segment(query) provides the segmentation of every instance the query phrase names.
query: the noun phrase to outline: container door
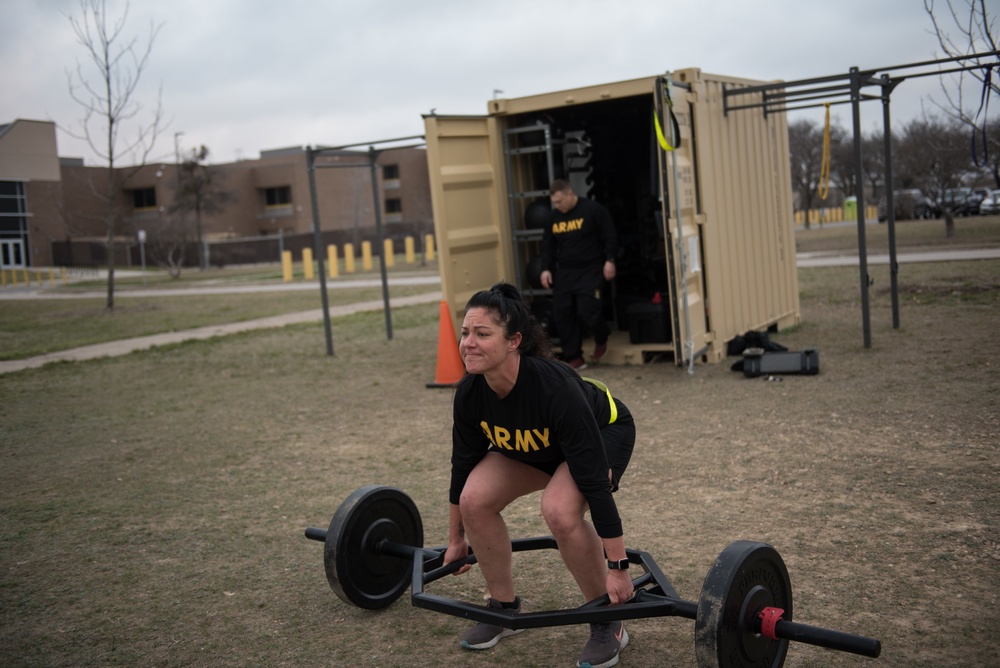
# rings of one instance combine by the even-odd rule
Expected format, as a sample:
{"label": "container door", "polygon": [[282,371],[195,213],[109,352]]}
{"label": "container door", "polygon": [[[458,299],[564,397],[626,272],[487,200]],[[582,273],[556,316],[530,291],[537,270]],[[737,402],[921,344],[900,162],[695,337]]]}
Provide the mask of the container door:
{"label": "container door", "polygon": [[503,174],[502,147],[496,119],[485,116],[426,116],[424,119],[430,184],[443,295],[448,304],[457,332],[461,322],[459,315],[471,295],[503,279],[511,281],[513,268],[511,233],[505,195],[506,187]]}
{"label": "container door", "polygon": [[661,191],[668,194],[661,199],[663,221],[667,221],[665,232],[666,249],[671,290],[670,305],[676,363],[691,368],[695,360],[703,354],[708,344],[707,317],[704,293],[701,228],[697,221],[697,203],[695,183],[693,141],[689,111],[686,102],[680,106],[677,98],[684,99],[684,91],[670,88],[666,77],[657,77],[654,94],[658,125],[657,134]]}

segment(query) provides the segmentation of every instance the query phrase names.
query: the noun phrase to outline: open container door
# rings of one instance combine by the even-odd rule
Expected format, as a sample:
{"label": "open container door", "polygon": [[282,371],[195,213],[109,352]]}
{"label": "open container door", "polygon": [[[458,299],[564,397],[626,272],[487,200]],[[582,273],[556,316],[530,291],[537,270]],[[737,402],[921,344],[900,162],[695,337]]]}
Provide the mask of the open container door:
{"label": "open container door", "polygon": [[499,134],[495,120],[485,116],[424,116],[436,240],[438,244],[443,296],[447,303],[457,332],[461,326],[461,312],[471,295],[503,279],[510,280],[513,267],[511,235],[505,201],[502,165],[495,159],[503,153],[497,145]]}
{"label": "open container door", "polygon": [[694,361],[703,354],[709,343],[709,337],[704,290],[701,227],[697,222],[697,203],[694,168],[694,145],[689,112],[674,107],[672,84],[668,75],[655,78],[654,103],[654,114],[657,125],[658,160],[661,192],[667,195],[660,200],[662,219],[666,221],[664,234],[670,290],[669,301],[673,334],[675,363],[682,366],[687,365],[690,374],[693,370]]}

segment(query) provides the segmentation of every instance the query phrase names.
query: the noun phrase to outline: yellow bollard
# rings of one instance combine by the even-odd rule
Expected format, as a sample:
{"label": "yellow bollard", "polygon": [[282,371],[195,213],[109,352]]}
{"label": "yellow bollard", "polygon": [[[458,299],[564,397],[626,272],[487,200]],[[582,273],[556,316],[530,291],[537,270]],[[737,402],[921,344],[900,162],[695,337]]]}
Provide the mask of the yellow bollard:
{"label": "yellow bollard", "polygon": [[354,273],[356,269],[355,264],[355,253],[353,243],[346,243],[344,246],[345,273]]}
{"label": "yellow bollard", "polygon": [[386,267],[394,267],[394,246],[392,240],[386,238],[383,243],[383,256]]}
{"label": "yellow bollard", "polygon": [[6,287],[7,281],[7,274],[5,269],[0,269],[0,287]]}
{"label": "yellow bollard", "polygon": [[303,249],[302,255],[304,279],[309,280],[314,279],[314,270],[312,249],[307,247]]}
{"label": "yellow bollard", "polygon": [[68,279],[66,267],[62,266],[64,267],[61,267],[61,275],[64,286],[68,284]]}
{"label": "yellow bollard", "polygon": [[415,260],[414,241],[412,237],[408,236],[404,239],[405,256],[405,260],[407,264],[413,264]]}
{"label": "yellow bollard", "polygon": [[337,246],[334,244],[330,244],[327,249],[328,253],[328,278],[334,278],[338,277],[339,273],[337,254]]}
{"label": "yellow bollard", "polygon": [[54,273],[54,269],[50,267],[49,270],[49,280],[50,286],[54,286],[55,284]]}
{"label": "yellow bollard", "polygon": [[427,234],[425,237],[425,254],[426,260],[431,261],[435,259],[435,251],[434,236],[431,234]]}
{"label": "yellow bollard", "polygon": [[282,264],[283,282],[291,282],[293,279],[293,272],[292,251],[282,251]]}
{"label": "yellow bollard", "polygon": [[29,275],[27,268],[26,267],[22,269],[24,283],[26,287],[30,286],[30,282]]}
{"label": "yellow bollard", "polygon": [[365,240],[362,244],[362,267],[364,271],[370,271],[372,268],[372,254],[371,243]]}

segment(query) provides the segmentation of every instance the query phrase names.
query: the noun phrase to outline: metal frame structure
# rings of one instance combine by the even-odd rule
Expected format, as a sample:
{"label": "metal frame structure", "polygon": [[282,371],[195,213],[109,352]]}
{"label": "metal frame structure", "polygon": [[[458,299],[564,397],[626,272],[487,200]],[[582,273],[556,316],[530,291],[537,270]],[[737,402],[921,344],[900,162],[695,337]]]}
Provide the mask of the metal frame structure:
{"label": "metal frame structure", "polygon": [[[306,154],[311,206],[313,219],[314,249],[319,277],[327,352],[327,356],[333,356],[334,352],[324,260],[315,175],[315,168],[358,168],[365,164],[316,164],[316,157],[326,153],[342,151],[363,146],[368,146],[368,164],[371,174],[376,230],[380,251],[384,253],[384,238],[381,213],[382,207],[379,196],[376,163],[378,156],[382,151],[421,147],[425,145],[423,134],[399,138],[357,143],[334,147],[307,147]],[[393,336],[387,277],[386,259],[382,257],[380,263],[381,280],[386,324],[387,339],[392,340]],[[418,143],[376,149],[375,145],[390,144],[421,139]]]}
{"label": "metal frame structure", "polygon": [[[895,241],[895,214],[892,190],[890,111],[890,98],[892,92],[903,80],[976,70],[1000,65],[1000,50],[865,70],[853,66],[847,74],[784,82],[723,91],[724,113],[760,108],[765,115],[824,106],[851,103],[852,112],[855,178],[857,197],[858,242],[864,347],[871,348],[869,292],[871,278],[868,273],[865,218],[860,101],[881,100],[883,108],[884,159],[886,167],[886,197],[893,322],[893,329],[899,329],[898,266]],[[746,104],[733,104],[737,97],[761,93],[762,101]],[[975,65],[945,66],[965,61],[976,61]],[[979,62],[987,58],[997,58],[997,62]],[[877,95],[865,91],[872,88],[878,89]],[[808,103],[816,100],[824,100],[818,103]]]}
{"label": "metal frame structure", "polygon": [[[632,597],[621,605],[611,606],[607,594],[574,608],[517,613],[511,610],[497,609],[427,593],[424,587],[447,575],[454,573],[464,566],[479,563],[472,550],[466,558],[443,565],[446,547],[419,547],[394,542],[386,538],[376,538],[373,545],[366,545],[372,552],[371,558],[388,557],[411,561],[411,604],[415,607],[515,630],[662,617],[676,617],[698,620],[700,603],[682,600],[666,575],[649,553],[641,550],[625,549],[629,561],[644,571],[632,580],[635,591]],[[775,626],[772,640],[790,640],[874,658],[880,655],[881,643],[876,639],[781,619]],[[513,553],[559,548],[552,535],[510,540]],[[328,531],[310,526],[305,532],[306,539],[326,542]],[[750,621],[752,633],[758,636],[762,633],[763,619],[755,618]],[[370,533],[379,534],[377,528]]]}

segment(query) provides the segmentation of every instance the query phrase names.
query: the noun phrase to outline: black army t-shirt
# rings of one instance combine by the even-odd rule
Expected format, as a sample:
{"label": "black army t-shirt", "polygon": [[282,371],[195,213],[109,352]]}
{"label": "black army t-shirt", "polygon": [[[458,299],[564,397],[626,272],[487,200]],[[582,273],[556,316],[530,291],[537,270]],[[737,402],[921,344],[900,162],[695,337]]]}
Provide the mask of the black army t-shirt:
{"label": "black army t-shirt", "polygon": [[497,397],[482,375],[468,375],[458,384],[454,404],[452,471],[449,499],[456,505],[469,474],[490,448],[508,457],[527,462],[554,462],[566,460],[573,478],[589,505],[594,526],[601,538],[622,536],[621,523],[608,480],[608,463],[598,425],[611,423],[612,411],[608,393],[583,380],[573,369],[558,361],[530,356],[522,356],[515,386],[503,400]]}

